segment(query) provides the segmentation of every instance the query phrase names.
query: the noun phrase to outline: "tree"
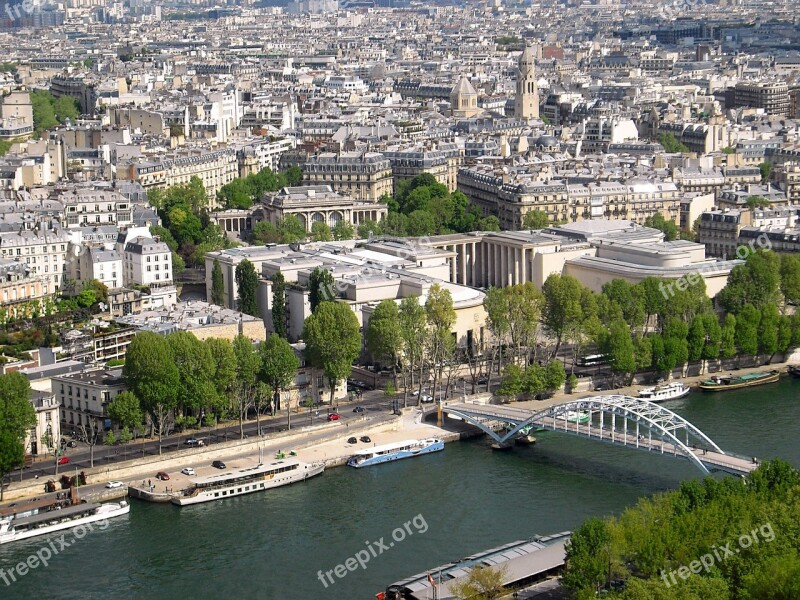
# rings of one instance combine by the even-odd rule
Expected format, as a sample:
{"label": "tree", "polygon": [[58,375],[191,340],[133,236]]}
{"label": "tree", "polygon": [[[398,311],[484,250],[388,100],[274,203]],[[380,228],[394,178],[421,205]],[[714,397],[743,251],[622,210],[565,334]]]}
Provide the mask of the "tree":
{"label": "tree", "polygon": [[796,305],[800,304],[800,256],[792,254],[783,254],[780,258],[780,289],[786,303],[791,303]]}
{"label": "tree", "polygon": [[545,366],[544,377],[544,391],[553,392],[560,389],[564,384],[566,380],[566,375],[563,363],[558,360],[552,360]]}
{"label": "tree", "polygon": [[535,209],[526,213],[523,217],[522,224],[522,228],[525,229],[538,230],[546,228],[550,226],[550,220],[547,214],[540,210]]}
{"label": "tree", "polygon": [[213,263],[212,274],[212,279],[211,302],[214,304],[221,306],[225,306],[224,289],[224,281],[221,266],[218,259],[215,258]]}
{"label": "tree", "polygon": [[321,267],[316,267],[312,272],[309,278],[309,300],[312,313],[314,313],[322,302],[336,299],[336,291],[333,276],[328,270]]}
{"label": "tree", "polygon": [[609,355],[609,362],[613,373],[626,374],[635,372],[635,365],[634,346],[629,327],[624,321],[617,319],[612,322],[608,328],[608,332],[601,345],[602,353]]}
{"label": "tree", "polygon": [[244,418],[250,406],[254,404],[258,383],[258,377],[261,366],[261,356],[251,341],[241,333],[234,338],[232,346],[235,362],[235,370],[233,384],[234,392],[232,402],[236,407],[240,426],[240,436],[244,437],[243,424]]}
{"label": "tree", "polygon": [[170,346],[173,361],[178,370],[180,382],[177,396],[178,406],[183,417],[191,416],[195,417],[202,409],[216,405],[217,393],[214,379],[216,366],[209,346],[187,331],[178,331],[168,335],[166,339]]}
{"label": "tree", "polygon": [[258,282],[258,276],[252,263],[249,260],[245,259],[237,265],[235,272],[235,278],[238,290],[239,309],[242,313],[257,317],[259,316],[257,300]]}
{"label": "tree", "polygon": [[236,356],[234,352],[232,344],[229,340],[220,338],[208,338],[204,343],[208,347],[212,361],[212,381],[216,391],[217,397],[214,403],[209,407],[218,412],[224,404],[233,388],[236,376]]}
{"label": "tree", "polygon": [[498,395],[512,399],[516,399],[523,391],[526,383],[523,370],[518,364],[510,364],[504,369],[502,382],[498,391]]}
{"label": "tree", "polygon": [[456,600],[494,600],[508,593],[504,585],[508,575],[507,567],[489,567],[482,565],[476,565],[470,569],[466,580],[450,586],[450,592]]}
{"label": "tree", "polygon": [[350,223],[340,219],[331,230],[334,239],[338,241],[353,240],[355,233],[355,227]]}
{"label": "tree", "polygon": [[414,373],[419,372],[418,385],[419,383],[418,395],[421,395],[422,379],[422,368],[425,352],[425,339],[427,322],[425,308],[419,304],[419,296],[409,296],[401,300],[398,314],[400,325],[400,333],[402,341],[402,370],[404,382],[404,407],[408,406],[408,390],[414,386]]}
{"label": "tree", "polygon": [[762,180],[762,183],[766,183],[769,179],[772,171],[772,167],[771,163],[764,162],[759,164],[758,167],[759,168]]}
{"label": "tree", "polygon": [[250,237],[250,241],[255,244],[278,243],[282,243],[281,235],[275,226],[269,221],[259,221],[254,226]]}
{"label": "tree", "polygon": [[738,356],[745,355],[755,356],[758,352],[758,330],[761,316],[760,311],[751,304],[747,304],[743,308],[741,312],[736,318],[736,322],[735,337]]}
{"label": "tree", "polygon": [[772,305],[766,305],[761,309],[760,319],[758,327],[758,355],[765,355],[770,358],[778,351],[778,332],[780,319],[780,315],[776,306]]}
{"label": "tree", "polygon": [[374,359],[384,364],[391,365],[395,380],[397,366],[403,343],[398,305],[393,299],[387,299],[382,301],[375,307],[369,319],[366,331],[366,349]]}
{"label": "tree", "polygon": [[769,200],[763,197],[756,195],[750,195],[746,200],[746,206],[751,209],[764,208],[768,208],[771,204]]}
{"label": "tree", "polygon": [[123,374],[129,390],[140,400],[142,408],[149,414],[153,429],[161,442],[164,434],[168,433],[174,417],[173,412],[177,405],[180,382],[178,369],[173,359],[171,348],[165,337],[151,332],[141,332],[134,337],[127,350]]}
{"label": "tree", "polygon": [[736,324],[736,317],[732,314],[728,313],[725,317],[724,323],[721,330],[720,353],[721,357],[725,359],[730,359],[735,357],[737,353],[735,338]]}
{"label": "tree", "polygon": [[276,229],[280,237],[281,243],[289,244],[301,241],[306,239],[307,233],[303,225],[300,221],[297,216],[291,214],[277,221]]}
{"label": "tree", "polygon": [[745,265],[738,265],[731,270],[726,287],[720,291],[718,298],[721,305],[726,311],[738,315],[746,304],[751,304],[758,310],[768,304],[776,304],[780,298],[781,292],[781,259],[777,253],[764,250],[759,250],[748,255]]}
{"label": "tree", "polygon": [[569,275],[551,274],[546,280],[542,288],[544,303],[542,314],[542,322],[545,328],[557,340],[552,356],[556,356],[567,331],[575,327],[575,322],[581,318],[581,284],[575,279]]}
{"label": "tree", "polygon": [[674,221],[665,219],[661,213],[657,213],[646,218],[644,224],[645,226],[655,228],[664,233],[665,241],[672,241],[678,238],[678,228]]}
{"label": "tree", "polygon": [[607,523],[600,519],[593,517],[585,521],[572,535],[566,546],[566,568],[562,581],[566,586],[574,591],[585,591],[596,592],[608,582],[609,576],[611,556],[611,532]]}
{"label": "tree", "polygon": [[330,389],[330,402],[333,403],[337,383],[351,374],[353,362],[359,357],[361,349],[361,335],[358,320],[350,307],[346,304],[335,302],[322,302],[314,313],[306,319],[303,336],[306,343],[305,356],[309,364],[322,370],[329,383]]}
{"label": "tree", "polygon": [[440,383],[445,362],[454,352],[454,341],[451,329],[455,323],[456,317],[452,296],[449,290],[438,284],[433,284],[429,290],[425,305],[427,322],[430,328],[429,338],[430,356],[434,372],[434,392]]}
{"label": "tree", "polygon": [[30,400],[30,384],[25,376],[16,372],[0,375],[0,501],[4,493],[4,480],[13,470],[20,467],[24,464],[25,454],[24,442],[27,435],[36,424],[36,412]]}
{"label": "tree", "polygon": [[288,168],[285,173],[285,177],[288,186],[296,187],[302,184],[303,175],[301,167],[295,165]]}
{"label": "tree", "polygon": [[274,406],[280,408],[280,393],[290,388],[295,378],[300,362],[293,348],[286,339],[272,334],[260,347],[261,365],[259,373],[260,379],[268,385],[274,396]]}
{"label": "tree", "polygon": [[136,429],[142,426],[144,420],[144,416],[139,399],[131,391],[123,391],[117,395],[107,408],[109,418],[122,429]]}
{"label": "tree", "polygon": [[665,132],[657,135],[657,140],[664,148],[665,152],[670,153],[676,153],[689,152],[689,148],[682,143],[672,132]]}
{"label": "tree", "polygon": [[311,229],[311,240],[317,242],[328,242],[333,240],[333,236],[330,227],[324,222],[313,222]]}
{"label": "tree", "polygon": [[272,316],[273,330],[275,334],[285,339],[288,337],[286,298],[286,288],[285,279],[282,273],[279,271],[272,276],[273,289],[272,306]]}
{"label": "tree", "polygon": [[493,362],[495,354],[500,351],[500,363],[498,367],[498,371],[502,370],[503,366],[502,348],[505,343],[510,327],[509,297],[504,288],[500,288],[490,287],[485,294],[484,305],[487,315],[487,322],[488,328],[492,335],[493,343],[487,377],[487,392],[490,388],[492,371],[493,371]]}
{"label": "tree", "polygon": [[369,239],[370,233],[375,236],[382,234],[383,230],[380,224],[373,220],[366,220],[359,224],[357,229],[358,237],[362,239]]}

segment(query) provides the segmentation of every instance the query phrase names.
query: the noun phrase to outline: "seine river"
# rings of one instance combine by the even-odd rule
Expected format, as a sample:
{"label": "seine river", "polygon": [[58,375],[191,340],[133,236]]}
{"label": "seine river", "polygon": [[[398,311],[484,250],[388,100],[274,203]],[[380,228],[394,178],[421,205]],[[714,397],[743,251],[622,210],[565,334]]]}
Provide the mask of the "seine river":
{"label": "seine river", "polygon": [[[319,598],[338,600],[368,599],[394,581],[484,549],[525,538],[572,529],[588,516],[618,513],[644,495],[675,487],[680,481],[700,474],[687,462],[550,433],[533,447],[493,453],[483,439],[446,445],[446,451],[414,460],[359,470],[338,467],[308,482],[262,494],[184,508],[135,502],[128,517],[114,521],[105,531],[93,531],[53,556],[48,567],[38,567],[8,587],[0,579],[0,598],[67,598],[74,599],[143,598],[170,599],[197,598],[296,600]],[[769,386],[714,395],[697,393],[665,405],[698,426],[725,450],[763,458],[782,457],[800,468],[800,381],[787,380]],[[366,565],[325,587],[318,577],[370,545],[375,551]],[[0,548],[0,568],[12,566],[48,544],[47,537]],[[402,539],[387,549],[394,531],[409,521]]]}

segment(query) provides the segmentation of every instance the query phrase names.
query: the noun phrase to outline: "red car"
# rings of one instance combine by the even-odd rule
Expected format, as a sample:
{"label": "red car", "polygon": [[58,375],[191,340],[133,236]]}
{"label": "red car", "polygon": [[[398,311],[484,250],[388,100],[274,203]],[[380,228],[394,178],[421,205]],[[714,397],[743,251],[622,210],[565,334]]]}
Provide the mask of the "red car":
{"label": "red car", "polygon": [[156,478],[160,480],[165,481],[170,480],[170,476],[165,472],[159,472],[156,474]]}
{"label": "red car", "polygon": [[58,459],[58,465],[64,465],[69,463],[70,461],[68,456],[63,456]]}
{"label": "red car", "polygon": [[340,415],[335,413],[334,413],[327,415],[327,420],[328,422],[341,420],[340,419]]}

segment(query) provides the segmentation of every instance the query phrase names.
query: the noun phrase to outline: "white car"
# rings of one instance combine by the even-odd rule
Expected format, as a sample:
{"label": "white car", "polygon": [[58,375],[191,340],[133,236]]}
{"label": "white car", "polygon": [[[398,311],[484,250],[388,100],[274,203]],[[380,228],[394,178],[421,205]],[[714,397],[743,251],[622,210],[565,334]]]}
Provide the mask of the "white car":
{"label": "white car", "polygon": [[195,476],[196,474],[195,470],[191,467],[187,467],[183,469],[182,468],[181,473],[190,476]]}
{"label": "white car", "polygon": [[109,481],[105,486],[105,487],[110,489],[119,488],[124,486],[123,482],[117,481]]}
{"label": "white car", "polygon": [[432,396],[423,394],[419,400],[423,403],[432,403],[434,400]]}

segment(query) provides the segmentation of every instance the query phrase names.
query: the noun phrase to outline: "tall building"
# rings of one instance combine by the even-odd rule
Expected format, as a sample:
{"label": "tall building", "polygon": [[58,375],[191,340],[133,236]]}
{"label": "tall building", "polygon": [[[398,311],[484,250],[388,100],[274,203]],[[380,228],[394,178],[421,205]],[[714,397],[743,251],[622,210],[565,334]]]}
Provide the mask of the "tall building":
{"label": "tall building", "polygon": [[539,119],[539,98],[535,67],[535,56],[533,48],[527,45],[522,54],[519,62],[516,86],[515,107],[515,115],[518,118],[531,119]]}
{"label": "tall building", "polygon": [[482,112],[478,107],[478,93],[465,75],[462,75],[450,93],[451,108],[452,116],[459,118],[471,118]]}

